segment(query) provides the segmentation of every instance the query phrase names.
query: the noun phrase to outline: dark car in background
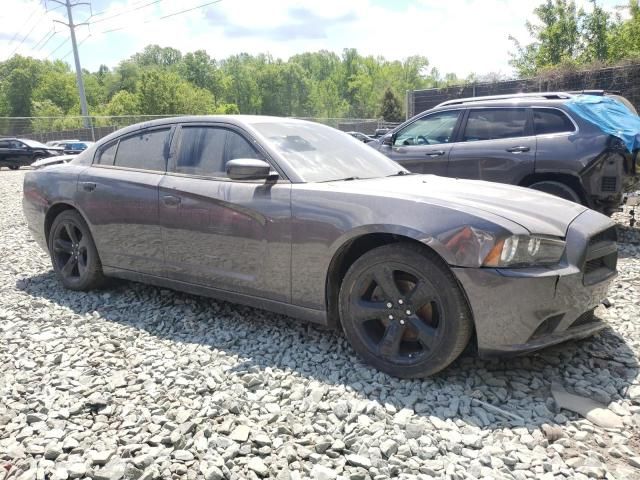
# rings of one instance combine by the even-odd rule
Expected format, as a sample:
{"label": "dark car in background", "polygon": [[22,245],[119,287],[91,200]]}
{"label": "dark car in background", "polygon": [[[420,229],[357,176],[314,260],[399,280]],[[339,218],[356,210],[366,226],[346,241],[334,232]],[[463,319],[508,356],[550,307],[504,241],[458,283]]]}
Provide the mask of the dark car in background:
{"label": "dark car in background", "polygon": [[9,169],[16,170],[23,166],[27,166],[38,160],[49,157],[63,154],[63,149],[59,147],[48,146],[33,140],[13,138],[0,138],[0,167],[8,167]]}
{"label": "dark car in background", "polygon": [[369,144],[413,172],[428,173],[458,178],[479,179],[527,187],[546,192],[609,214],[618,209],[623,197],[625,183],[637,173],[636,152],[630,154],[619,139],[605,133],[596,126],[574,114],[566,105],[572,94],[559,92],[490,97],[479,97],[447,101],[410,119],[379,140]]}
{"label": "dark car in background", "polygon": [[525,352],[597,332],[606,326],[591,311],[602,302],[617,271],[616,226],[609,218],[583,206],[533,190],[486,182],[412,174],[390,159],[344,133],[317,123],[273,117],[229,115],[205,117],[172,117],[131,126],[109,135],[67,163],[45,166],[25,174],[23,206],[29,229],[41,247],[50,253],[55,275],[66,288],[83,291],[98,287],[108,275],[260,307],[343,330],[354,349],[369,363],[388,373],[403,377],[423,377],[447,367],[472,340],[483,355]]}
{"label": "dark car in background", "polygon": [[61,146],[66,143],[79,142],[81,141],[78,139],[58,139],[60,140],[55,140],[47,141],[46,144],[48,146],[55,146],[53,147]]}
{"label": "dark car in background", "polygon": [[87,149],[90,146],[95,142],[74,141],[76,142],[70,142],[64,143],[60,145],[63,149],[63,153],[66,155],[76,155]]}

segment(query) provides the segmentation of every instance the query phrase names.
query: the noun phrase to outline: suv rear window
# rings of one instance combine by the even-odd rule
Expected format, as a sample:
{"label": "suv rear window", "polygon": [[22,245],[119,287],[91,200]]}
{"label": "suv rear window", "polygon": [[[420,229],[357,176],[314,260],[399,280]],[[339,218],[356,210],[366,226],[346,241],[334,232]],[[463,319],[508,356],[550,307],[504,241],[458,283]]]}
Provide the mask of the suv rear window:
{"label": "suv rear window", "polygon": [[527,113],[527,109],[523,108],[494,108],[490,109],[470,109],[463,137],[463,141],[467,142],[483,140],[491,140],[518,137],[526,136]]}
{"label": "suv rear window", "polygon": [[575,131],[575,126],[563,111],[552,109],[534,108],[534,130],[536,135],[552,134],[556,133],[571,132]]}

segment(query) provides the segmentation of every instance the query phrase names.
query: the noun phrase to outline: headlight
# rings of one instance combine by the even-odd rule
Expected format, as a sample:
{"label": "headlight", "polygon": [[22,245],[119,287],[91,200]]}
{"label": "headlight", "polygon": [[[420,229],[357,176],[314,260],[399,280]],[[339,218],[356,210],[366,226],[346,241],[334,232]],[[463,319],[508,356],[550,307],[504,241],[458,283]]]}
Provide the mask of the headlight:
{"label": "headlight", "polygon": [[557,239],[535,236],[527,236],[515,235],[502,239],[498,240],[484,260],[483,266],[494,267],[519,267],[549,265],[558,263],[562,256],[565,248],[565,242],[561,240]]}

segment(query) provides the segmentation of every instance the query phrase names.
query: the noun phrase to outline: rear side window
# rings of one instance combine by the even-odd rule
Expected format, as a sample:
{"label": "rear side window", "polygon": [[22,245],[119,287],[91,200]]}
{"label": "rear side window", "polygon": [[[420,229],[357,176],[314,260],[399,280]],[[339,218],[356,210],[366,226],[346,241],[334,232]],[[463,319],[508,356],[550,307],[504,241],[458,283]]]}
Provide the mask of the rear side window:
{"label": "rear side window", "polygon": [[114,165],[114,161],[118,143],[117,141],[111,144],[101,148],[98,153],[96,157],[95,163],[102,165]]}
{"label": "rear side window", "polygon": [[163,129],[143,132],[120,140],[115,161],[115,166],[157,171],[165,172],[170,129]]}
{"label": "rear side window", "polygon": [[467,142],[485,140],[492,140],[526,136],[527,112],[526,108],[497,108],[493,109],[470,109],[463,137],[463,141]]}
{"label": "rear side window", "polygon": [[11,146],[9,142],[7,141],[0,141],[0,148],[11,148]]}
{"label": "rear side window", "polygon": [[540,109],[536,108],[534,111],[534,130],[536,135],[552,134],[556,133],[571,132],[575,131],[575,126],[563,111],[552,109]]}
{"label": "rear side window", "polygon": [[180,173],[203,176],[226,177],[226,162],[233,159],[244,158],[259,158],[255,150],[242,136],[228,129],[217,127],[182,127],[181,143],[176,165],[176,171]]}

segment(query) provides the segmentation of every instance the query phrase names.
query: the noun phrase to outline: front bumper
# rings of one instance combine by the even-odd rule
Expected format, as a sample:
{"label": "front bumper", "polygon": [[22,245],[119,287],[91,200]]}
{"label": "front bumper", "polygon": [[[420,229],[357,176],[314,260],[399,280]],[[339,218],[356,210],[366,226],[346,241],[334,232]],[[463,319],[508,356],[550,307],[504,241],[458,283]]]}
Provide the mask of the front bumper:
{"label": "front bumper", "polygon": [[609,286],[616,274],[615,265],[616,259],[614,225],[608,218],[589,209],[576,218],[569,227],[566,238],[567,246],[563,259],[557,267],[551,268],[497,269],[453,267],[453,271],[467,294],[474,318],[480,356],[489,356],[497,354],[524,353],[562,342],[569,339],[586,337],[604,328],[606,324],[593,318],[590,312],[606,298]]}

